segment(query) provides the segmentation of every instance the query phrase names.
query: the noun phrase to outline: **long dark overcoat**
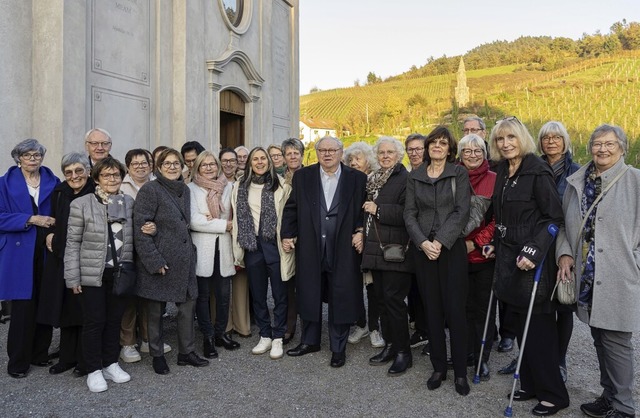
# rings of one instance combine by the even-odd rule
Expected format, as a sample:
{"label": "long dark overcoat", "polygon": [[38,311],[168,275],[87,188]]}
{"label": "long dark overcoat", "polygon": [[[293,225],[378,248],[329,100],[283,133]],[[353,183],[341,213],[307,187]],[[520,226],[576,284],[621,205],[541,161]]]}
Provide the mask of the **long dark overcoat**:
{"label": "long dark overcoat", "polygon": [[[151,300],[160,301],[183,302],[197,298],[197,284],[195,272],[196,260],[196,252],[191,239],[189,227],[190,215],[190,196],[188,187],[182,182],[183,187],[178,187],[179,193],[164,186],[159,180],[145,183],[138,192],[134,207],[134,234],[138,274],[137,295]],[[153,236],[142,233],[140,228],[148,220],[156,223],[157,233]],[[164,276],[156,272],[166,264],[169,268]]]}
{"label": "long dark overcoat", "polygon": [[[292,182],[293,189],[284,209],[281,231],[281,238],[297,238],[296,247],[296,280],[297,306],[300,317],[304,320],[320,322],[322,309],[321,264],[322,257],[321,250],[320,219],[322,186],[320,180],[320,168],[319,163],[297,170]],[[366,175],[342,164],[339,189],[334,199],[340,199],[337,220],[337,230],[334,244],[335,254],[332,269],[334,273],[331,285],[326,291],[326,296],[332,305],[330,321],[337,324],[354,323],[363,307],[362,286],[362,275],[360,269],[361,257],[352,246],[352,235],[357,229],[362,227],[363,219],[362,206],[365,200]]]}

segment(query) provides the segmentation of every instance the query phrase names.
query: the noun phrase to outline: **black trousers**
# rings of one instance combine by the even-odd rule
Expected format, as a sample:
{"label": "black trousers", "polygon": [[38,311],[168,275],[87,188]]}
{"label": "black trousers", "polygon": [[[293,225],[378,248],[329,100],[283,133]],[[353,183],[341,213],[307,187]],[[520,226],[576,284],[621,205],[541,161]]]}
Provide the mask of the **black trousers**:
{"label": "black trousers", "polygon": [[60,327],[60,353],[59,362],[65,364],[70,364],[77,363],[77,368],[81,370],[86,370],[86,365],[84,359],[82,348],[82,326]]}
{"label": "black trousers", "polygon": [[82,286],[81,301],[84,315],[83,319],[82,338],[83,353],[88,374],[117,362],[120,350],[119,337],[122,318],[126,304],[126,298],[114,295],[112,291],[113,287],[113,269],[106,268],[103,274],[101,287]]}
{"label": "black trousers", "polygon": [[373,286],[376,293],[376,299],[379,304],[380,315],[382,328],[382,333],[386,343],[391,343],[395,352],[410,350],[409,335],[409,331],[407,319],[407,307],[404,301],[408,294],[411,284],[411,274],[401,272],[373,270]]}
{"label": "black trousers", "polygon": [[32,299],[26,300],[12,300],[12,310],[7,339],[7,353],[9,358],[6,370],[10,373],[26,373],[29,369],[31,363],[48,362],[48,351],[52,338],[52,327],[48,325],[36,324],[37,297]]}
{"label": "black trousers", "polygon": [[[489,262],[477,264],[469,264],[469,273],[468,278],[469,282],[467,303],[466,307],[467,313],[468,341],[468,353],[473,354],[477,362],[479,356],[484,329],[492,287],[493,275],[495,264],[494,260]],[[492,346],[495,329],[495,318],[496,314],[495,309],[496,304],[492,302],[492,307],[488,324],[482,361],[488,362]]]}
{"label": "black trousers", "polygon": [[356,325],[361,328],[365,328],[368,324],[369,331],[379,330],[379,323],[381,320],[380,307],[383,301],[379,299],[376,291],[375,291],[373,283],[368,283],[365,287],[367,294],[367,312],[365,312],[364,304]]}
{"label": "black trousers", "polygon": [[421,296],[426,306],[429,327],[431,348],[431,361],[434,371],[443,373],[447,372],[447,357],[445,327],[445,320],[449,328],[451,355],[453,361],[455,377],[466,377],[467,373],[466,359],[467,353],[467,339],[466,304],[468,284],[466,246],[462,239],[458,239],[449,250],[443,246],[438,260],[429,260],[424,252],[417,252],[416,257],[416,275]]}
{"label": "black trousers", "polygon": [[408,303],[408,312],[410,320],[415,323],[415,329],[419,334],[429,338],[429,333],[426,309],[421,297],[417,282],[417,278],[415,274],[411,274],[411,285],[407,299]]}
{"label": "black trousers", "polygon": [[[528,330],[520,371],[521,389],[529,393],[535,394],[539,401],[546,401],[559,406],[569,406],[569,396],[565,385],[562,380],[559,368],[559,360],[558,337],[556,323],[556,312],[545,314],[532,314]],[[522,338],[526,319],[526,312],[518,312],[512,309],[511,311],[514,316],[517,326],[517,335],[518,341],[522,342]]]}

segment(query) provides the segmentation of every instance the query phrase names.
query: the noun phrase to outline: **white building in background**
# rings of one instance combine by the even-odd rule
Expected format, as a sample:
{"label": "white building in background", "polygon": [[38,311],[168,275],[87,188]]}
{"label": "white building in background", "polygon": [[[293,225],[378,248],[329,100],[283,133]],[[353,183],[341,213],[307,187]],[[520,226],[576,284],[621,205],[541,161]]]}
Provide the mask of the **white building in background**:
{"label": "white building in background", "polygon": [[322,119],[300,118],[299,125],[299,137],[304,144],[307,145],[311,142],[326,136],[331,136],[335,137],[337,136],[334,122],[329,120]]}
{"label": "white building in background", "polygon": [[32,137],[41,141],[48,149],[45,165],[56,169],[64,153],[84,150],[83,134],[93,126],[109,130],[113,138],[112,154],[122,160],[128,148],[152,149],[161,144],[179,148],[185,141],[196,140],[213,151],[242,144],[250,146],[278,143],[287,138],[297,136],[299,115],[298,0],[94,0],[72,1],[30,0],[3,0],[0,4],[0,34],[2,38],[0,82],[0,136],[6,152],[0,158],[0,173],[13,165],[8,151],[21,140]]}

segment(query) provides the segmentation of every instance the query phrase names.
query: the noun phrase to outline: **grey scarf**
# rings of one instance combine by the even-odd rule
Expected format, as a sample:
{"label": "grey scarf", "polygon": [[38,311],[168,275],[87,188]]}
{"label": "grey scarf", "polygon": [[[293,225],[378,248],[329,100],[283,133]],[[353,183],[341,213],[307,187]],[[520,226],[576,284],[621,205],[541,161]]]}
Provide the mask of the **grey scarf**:
{"label": "grey scarf", "polygon": [[[251,182],[264,185],[261,195],[261,207],[258,233],[261,239],[265,241],[272,241],[276,238],[277,221],[274,197],[274,193],[272,190],[274,180],[268,172],[262,176],[253,176]],[[241,248],[248,251],[255,251],[257,248],[257,242],[255,234],[255,227],[248,201],[248,185],[243,182],[239,186],[238,190],[237,205],[238,241]]]}

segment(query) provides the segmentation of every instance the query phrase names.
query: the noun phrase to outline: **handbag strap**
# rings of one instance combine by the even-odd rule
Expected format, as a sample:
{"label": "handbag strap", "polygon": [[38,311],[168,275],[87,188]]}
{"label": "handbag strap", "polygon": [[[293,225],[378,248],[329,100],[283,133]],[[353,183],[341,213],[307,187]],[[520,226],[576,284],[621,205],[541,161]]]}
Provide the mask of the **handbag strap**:
{"label": "handbag strap", "polygon": [[[374,229],[378,240],[379,246],[382,251],[384,251],[384,247],[382,243],[378,232],[377,225],[377,221],[370,213],[369,215],[369,219],[371,219],[374,225]],[[408,249],[411,241],[410,242],[410,238],[404,248],[405,253]]]}
{"label": "handbag strap", "polygon": [[114,268],[118,268],[117,252],[115,248],[115,242],[111,225],[111,223],[107,223],[108,227],[110,246],[111,246],[111,250],[114,266]]}

